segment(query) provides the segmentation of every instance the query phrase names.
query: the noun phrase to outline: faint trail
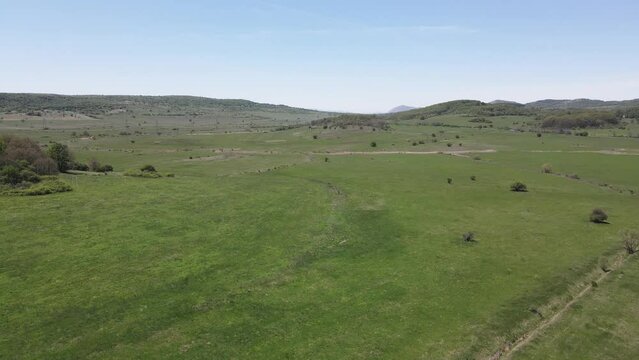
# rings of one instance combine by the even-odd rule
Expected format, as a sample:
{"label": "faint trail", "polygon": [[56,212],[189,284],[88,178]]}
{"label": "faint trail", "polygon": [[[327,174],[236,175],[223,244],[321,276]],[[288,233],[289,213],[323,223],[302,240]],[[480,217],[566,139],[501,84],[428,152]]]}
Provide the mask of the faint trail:
{"label": "faint trail", "polygon": [[[549,318],[539,323],[536,327],[525,333],[521,336],[513,343],[506,344],[494,354],[487,359],[488,360],[511,359],[514,353],[527,345],[548,327],[558,322],[564,313],[565,313],[578,301],[589,293],[593,288],[591,284],[588,284],[585,288],[580,291],[573,299],[568,302],[559,310]],[[607,278],[609,274],[610,274],[621,268],[629,256],[621,255],[614,264],[614,270],[609,272],[605,272],[594,281],[599,283]]]}
{"label": "faint trail", "polygon": [[427,155],[435,155],[439,154],[450,155],[460,155],[478,153],[493,153],[498,152],[494,149],[487,149],[483,150],[464,150],[442,151],[375,151],[357,152],[353,151],[333,152],[325,152],[327,153],[317,152],[312,154],[318,155],[337,156],[360,155]]}
{"label": "faint trail", "polygon": [[[625,149],[614,149],[612,150],[531,150],[528,152],[535,153],[591,153],[595,154],[616,155],[639,156],[639,152],[630,152]],[[632,151],[634,150],[629,150]]]}

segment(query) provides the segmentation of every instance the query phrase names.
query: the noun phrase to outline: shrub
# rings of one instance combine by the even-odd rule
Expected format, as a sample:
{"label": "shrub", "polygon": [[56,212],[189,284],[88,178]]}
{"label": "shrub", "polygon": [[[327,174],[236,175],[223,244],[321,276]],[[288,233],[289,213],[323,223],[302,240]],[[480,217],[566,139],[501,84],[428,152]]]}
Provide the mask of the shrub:
{"label": "shrub", "polygon": [[542,173],[548,174],[552,174],[553,172],[552,168],[550,164],[546,164],[542,165]]}
{"label": "shrub", "polygon": [[70,185],[62,181],[56,179],[54,180],[49,180],[33,186],[27,189],[23,190],[22,194],[29,196],[43,195],[73,191]]}
{"label": "shrub", "polygon": [[318,136],[317,135],[313,135],[313,139],[318,139]]}
{"label": "shrub", "polygon": [[470,177],[471,181],[476,181],[476,176],[474,175]]}
{"label": "shrub", "polygon": [[452,147],[453,144],[449,142],[448,144],[447,142],[447,146],[449,147]]}
{"label": "shrub", "polygon": [[71,170],[84,171],[89,171],[89,165],[74,161],[70,164]]}
{"label": "shrub", "polygon": [[447,178],[447,182],[448,184],[452,184],[453,180],[452,178]]}
{"label": "shrub", "polygon": [[160,178],[161,176],[159,173],[155,172],[151,172],[139,170],[130,169],[130,170],[125,171],[123,175],[126,176],[132,177],[153,178]]}
{"label": "shrub", "polygon": [[0,183],[11,185],[16,185],[22,182],[20,171],[18,167],[11,165],[3,167],[0,171]]}
{"label": "shrub", "polygon": [[631,255],[639,251],[639,231],[633,230],[626,230],[622,232],[623,246],[627,253]]}
{"label": "shrub", "polygon": [[467,232],[462,235],[462,240],[465,242],[475,242],[475,234],[472,232]]}
{"label": "shrub", "polygon": [[370,143],[370,146],[374,148],[377,147],[377,143],[374,141]]}
{"label": "shrub", "polygon": [[113,172],[114,170],[113,166],[111,165],[107,164],[105,165],[101,168],[101,172]]}
{"label": "shrub", "polygon": [[101,172],[102,167],[100,163],[95,159],[93,159],[89,162],[88,166],[91,172]]}
{"label": "shrub", "polygon": [[590,216],[590,220],[591,222],[600,224],[601,223],[606,223],[608,219],[608,216],[604,210],[600,208],[597,208],[593,209]]}
{"label": "shrub", "polygon": [[542,137],[542,134],[541,133],[537,133],[537,137],[540,138]]}
{"label": "shrub", "polygon": [[150,165],[145,165],[139,169],[141,170],[139,171],[150,173],[155,173],[157,172],[154,166]]}
{"label": "shrub", "polygon": [[527,187],[528,186],[523,183],[519,182],[516,182],[512,184],[510,188],[512,192],[526,192],[528,191]]}
{"label": "shrub", "polygon": [[38,183],[40,180],[40,178],[36,173],[29,169],[22,169],[20,172],[20,178],[22,182],[34,183]]}

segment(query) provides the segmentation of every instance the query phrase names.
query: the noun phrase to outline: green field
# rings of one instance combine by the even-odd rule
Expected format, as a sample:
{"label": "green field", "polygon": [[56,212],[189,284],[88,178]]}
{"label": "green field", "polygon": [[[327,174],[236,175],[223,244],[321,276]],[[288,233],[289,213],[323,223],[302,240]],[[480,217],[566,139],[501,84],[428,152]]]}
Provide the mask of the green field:
{"label": "green field", "polygon": [[[193,124],[187,116],[159,116],[139,110],[90,118],[76,121],[51,115],[43,126],[42,116],[6,111],[0,121],[0,133],[28,136],[44,144],[54,140],[68,145],[80,162],[94,159],[113,165],[116,171],[107,175],[82,173],[61,175],[73,188],[72,192],[34,197],[0,196],[0,359],[140,358],[251,359],[484,359],[537,326],[541,320],[560,308],[601,272],[599,264],[623,251],[619,231],[639,227],[639,127],[633,119],[624,120],[624,128],[592,129],[587,137],[539,131],[534,115],[490,116],[493,127],[479,128],[467,114],[443,114],[420,118],[389,117],[390,131],[356,126],[336,127],[308,126],[309,122],[332,114],[291,110],[262,117],[263,123],[246,124],[210,110],[205,121]],[[639,262],[634,255],[532,342],[512,356],[523,359],[631,359],[639,356],[637,317]],[[151,179],[122,176],[123,172],[149,164],[176,176]],[[610,215],[609,224],[592,224],[588,218],[592,209],[600,207]],[[528,185],[528,193],[509,192],[510,185],[518,180]],[[466,243],[461,240],[465,232],[475,232],[477,242]],[[551,164],[554,174],[541,173],[543,164]]]}

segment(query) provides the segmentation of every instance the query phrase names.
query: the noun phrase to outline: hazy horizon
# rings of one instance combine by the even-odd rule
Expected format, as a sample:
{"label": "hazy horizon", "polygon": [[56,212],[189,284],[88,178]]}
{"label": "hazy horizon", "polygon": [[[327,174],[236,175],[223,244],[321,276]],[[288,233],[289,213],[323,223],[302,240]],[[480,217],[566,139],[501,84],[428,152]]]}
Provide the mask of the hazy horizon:
{"label": "hazy horizon", "polygon": [[639,98],[638,48],[632,46],[639,31],[636,20],[639,4],[631,1],[541,1],[523,4],[497,0],[473,2],[409,1],[300,3],[292,1],[193,1],[186,3],[155,1],[92,3],[77,1],[24,1],[20,3],[0,0],[0,28],[3,33],[2,46],[8,55],[0,59],[1,92],[118,95],[189,95],[216,98],[234,98],[320,110],[368,113],[385,112],[399,105],[422,106],[457,99],[506,100],[524,103],[544,99],[589,98],[607,101]]}

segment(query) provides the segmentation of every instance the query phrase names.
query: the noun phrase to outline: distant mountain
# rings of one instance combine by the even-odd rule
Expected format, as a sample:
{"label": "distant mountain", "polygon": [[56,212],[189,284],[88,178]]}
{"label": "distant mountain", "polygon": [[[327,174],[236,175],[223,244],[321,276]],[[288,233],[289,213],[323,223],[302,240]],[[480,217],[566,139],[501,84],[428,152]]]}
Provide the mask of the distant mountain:
{"label": "distant mountain", "polygon": [[191,96],[146,96],[124,95],[69,95],[22,93],[0,93],[0,111],[33,111],[44,110],[73,111],[93,113],[102,113],[113,110],[137,108],[165,110],[178,109],[182,110],[204,108],[226,110],[244,110],[285,111],[309,113],[325,113],[312,110],[295,108],[283,105],[264,104],[240,99],[219,99]]}
{"label": "distant mountain", "polygon": [[418,119],[424,119],[435,116],[451,114],[461,114],[471,116],[488,116],[511,115],[528,115],[532,111],[525,108],[523,104],[511,103],[489,104],[474,100],[457,100],[433,105],[426,107],[389,115],[391,117],[399,120]]}
{"label": "distant mountain", "polygon": [[397,113],[408,111],[416,109],[415,107],[408,106],[404,105],[400,105],[388,111],[388,113],[392,114]]}
{"label": "distant mountain", "polygon": [[576,109],[599,108],[615,108],[639,106],[639,99],[620,101],[607,101],[588,99],[546,99],[525,104],[526,107],[540,109]]}

